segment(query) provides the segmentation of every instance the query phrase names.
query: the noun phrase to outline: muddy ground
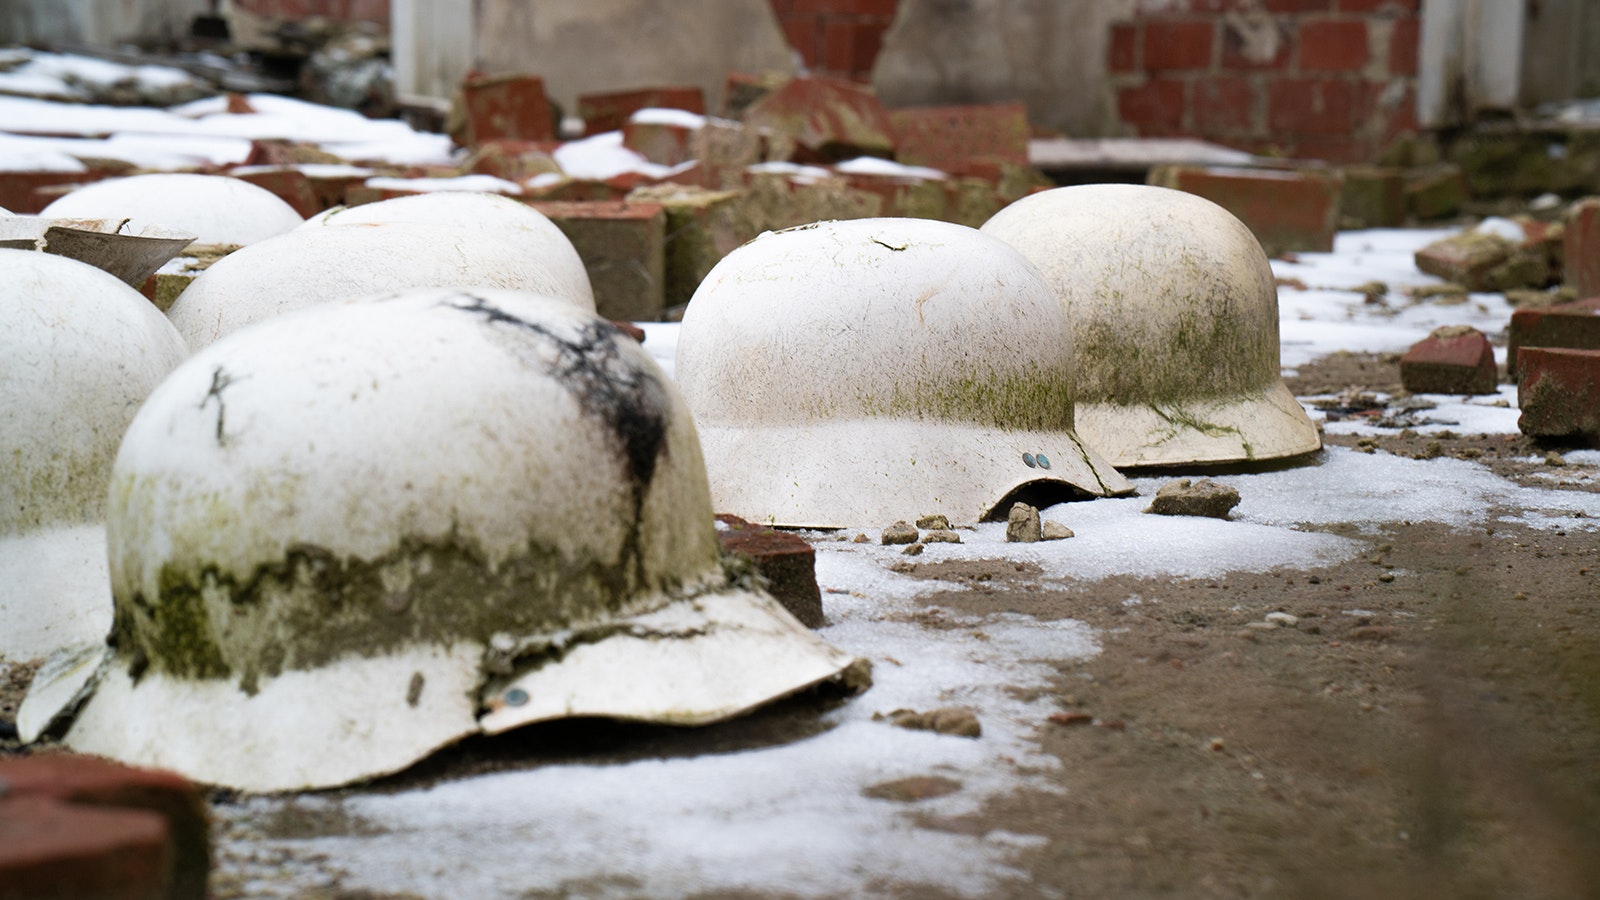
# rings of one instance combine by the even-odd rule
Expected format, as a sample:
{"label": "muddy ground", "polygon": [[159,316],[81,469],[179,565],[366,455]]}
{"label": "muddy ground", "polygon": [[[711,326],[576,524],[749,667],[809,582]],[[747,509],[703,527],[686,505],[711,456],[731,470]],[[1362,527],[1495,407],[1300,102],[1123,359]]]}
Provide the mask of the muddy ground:
{"label": "muddy ground", "polygon": [[[1464,531],[1427,523],[1399,523],[1376,534],[1338,530],[1369,545],[1361,557],[1327,568],[1232,574],[1211,580],[1116,578],[1099,581],[1045,580],[1028,564],[1003,560],[907,562],[914,575],[969,585],[966,591],[931,593],[914,616],[931,627],[966,616],[1007,612],[1086,621],[1101,632],[1103,653],[1062,664],[1048,693],[1059,711],[1037,723],[1037,740],[1062,766],[1046,773],[1062,792],[1021,792],[992,801],[979,814],[958,818],[921,817],[923,827],[983,835],[997,829],[1049,838],[1018,857],[1029,878],[1006,887],[1003,897],[1579,898],[1600,894],[1600,534],[1582,529],[1538,531],[1502,523]],[[377,786],[397,791],[484,771],[582,759],[592,762],[720,752],[796,739],[817,728],[817,711],[841,698],[813,693],[720,727],[686,730],[589,722],[553,723],[491,741],[469,741]],[[1327,438],[1376,453],[1471,458],[1524,485],[1600,491],[1600,472],[1569,466],[1554,483],[1546,447],[1519,435],[1422,435],[1398,428],[1378,439]],[[1303,369],[1290,386],[1299,396],[1399,386],[1394,357],[1338,355]],[[258,826],[271,838],[359,833],[363,823],[289,806]],[[960,789],[960,784],[931,774],[924,783],[886,786],[882,795],[914,806],[917,795]],[[387,896],[343,887],[332,871],[317,896],[350,900]],[[926,885],[877,884],[881,896],[938,897]],[[214,885],[218,897],[247,896],[238,880],[223,872]],[[0,718],[16,694],[13,684],[0,686]]]}

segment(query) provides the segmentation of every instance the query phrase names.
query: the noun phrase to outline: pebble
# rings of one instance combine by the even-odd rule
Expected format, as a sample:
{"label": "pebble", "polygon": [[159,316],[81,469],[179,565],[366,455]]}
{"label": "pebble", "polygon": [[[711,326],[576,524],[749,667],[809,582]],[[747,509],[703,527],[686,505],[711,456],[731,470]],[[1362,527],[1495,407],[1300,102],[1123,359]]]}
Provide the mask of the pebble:
{"label": "pebble", "polygon": [[981,736],[981,724],[974,711],[964,707],[944,707],[925,712],[902,709],[896,710],[885,716],[875,714],[874,719],[886,718],[892,725],[915,730],[925,730],[949,735],[976,738]]}
{"label": "pebble", "polygon": [[1378,581],[1385,583],[1390,583],[1395,580],[1395,576],[1391,573],[1386,572],[1378,576]]}
{"label": "pebble", "polygon": [[947,531],[951,530],[951,525],[947,517],[941,514],[934,514],[921,517],[916,520],[915,524],[918,529],[924,530]]}
{"label": "pebble", "polygon": [[881,544],[886,545],[912,544],[917,542],[919,537],[917,529],[905,521],[898,521],[883,529],[880,538]]}
{"label": "pebble", "polygon": [[961,543],[961,537],[955,531],[947,529],[941,530],[931,530],[926,532],[922,537],[923,543]]}
{"label": "pebble", "polygon": [[903,555],[912,556],[920,555],[924,549],[924,544],[920,542],[915,542],[906,546],[902,551]]}
{"label": "pebble", "polygon": [[962,782],[939,776],[914,776],[872,785],[862,789],[861,794],[869,798],[889,800],[899,802],[912,802],[949,795],[962,789]]}
{"label": "pebble", "polygon": [[1027,504],[1019,502],[1014,504],[1009,513],[1005,541],[1010,542],[1036,542],[1042,539],[1042,527],[1037,509]]}
{"label": "pebble", "polygon": [[1050,541],[1072,538],[1076,535],[1067,525],[1054,521],[1043,521],[1041,525],[1041,540]]}
{"label": "pebble", "polygon": [[1086,725],[1092,723],[1093,718],[1090,714],[1083,712],[1054,713],[1048,717],[1048,721],[1054,724],[1068,726]]}
{"label": "pebble", "polygon": [[1273,612],[1267,614],[1264,618],[1266,622],[1285,627],[1292,627],[1298,624],[1299,618],[1291,614],[1283,612]]}
{"label": "pebble", "polygon": [[1556,451],[1552,450],[1547,452],[1544,458],[1544,465],[1552,467],[1563,467],[1567,465],[1566,458]]}
{"label": "pebble", "polygon": [[1263,621],[1261,622],[1253,622],[1247,623],[1245,627],[1253,631],[1273,631],[1277,629],[1281,626],[1272,622]]}
{"label": "pebble", "polygon": [[1208,479],[1193,481],[1189,479],[1181,479],[1165,484],[1160,488],[1145,512],[1161,515],[1201,516],[1226,519],[1229,513],[1240,501],[1240,495],[1236,489]]}

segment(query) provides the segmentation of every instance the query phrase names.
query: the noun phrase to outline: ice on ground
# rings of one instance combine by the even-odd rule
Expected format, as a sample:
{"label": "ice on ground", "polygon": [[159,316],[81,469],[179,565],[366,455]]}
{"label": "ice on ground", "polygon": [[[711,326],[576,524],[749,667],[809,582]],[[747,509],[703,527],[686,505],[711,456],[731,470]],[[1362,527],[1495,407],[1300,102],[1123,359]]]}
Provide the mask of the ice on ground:
{"label": "ice on ground", "polygon": [[[1517,386],[1500,384],[1495,395],[1461,396],[1457,395],[1423,394],[1412,395],[1414,400],[1433,404],[1432,408],[1407,410],[1420,421],[1408,427],[1421,434],[1433,434],[1447,430],[1462,434],[1483,434],[1510,435],[1519,433],[1518,422],[1520,411],[1517,407]],[[1316,399],[1333,399],[1325,395],[1320,397],[1305,397],[1302,401],[1313,420],[1323,421],[1326,434],[1364,436],[1394,435],[1399,429],[1376,426],[1372,419],[1358,415],[1327,423],[1325,412],[1315,406]],[[1372,394],[1375,400],[1387,403],[1389,396],[1380,392]]]}
{"label": "ice on ground", "polygon": [[456,191],[478,192],[520,195],[523,191],[522,187],[514,182],[484,174],[475,174],[455,177],[413,178],[371,177],[364,182],[366,186],[377,189],[413,192]]}
{"label": "ice on ground", "polygon": [[575,179],[604,180],[623,174],[636,172],[655,178],[664,178],[684,168],[651,163],[642,155],[624,146],[622,133],[618,130],[564,143],[553,151],[552,156],[565,175]]}
{"label": "ice on ground", "polygon": [[944,180],[948,178],[947,174],[940,170],[928,167],[908,165],[876,157],[858,157],[835,164],[833,168],[840,173],[851,174],[877,175],[932,180]]}

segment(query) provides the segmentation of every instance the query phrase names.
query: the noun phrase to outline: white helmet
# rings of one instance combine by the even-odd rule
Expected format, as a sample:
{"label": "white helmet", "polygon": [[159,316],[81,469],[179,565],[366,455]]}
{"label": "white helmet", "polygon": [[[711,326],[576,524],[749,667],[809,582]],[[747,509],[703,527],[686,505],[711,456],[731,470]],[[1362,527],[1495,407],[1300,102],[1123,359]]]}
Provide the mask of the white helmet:
{"label": "white helmet", "polygon": [[64,195],[45,207],[41,215],[48,217],[107,218],[128,219],[133,226],[155,225],[191,232],[202,245],[246,245],[289,231],[304,220],[288,203],[264,188],[236,178],[218,175],[168,173],[138,175],[95,182]]}
{"label": "white helmet", "polygon": [[174,302],[167,314],[195,351],[240,328],[281,313],[331,301],[419,287],[483,287],[516,289],[564,299],[583,311],[594,311],[593,296],[586,278],[580,284],[561,274],[560,264],[552,268],[543,252],[555,246],[527,231],[476,229],[403,222],[300,229],[241,249],[216,262],[189,285]]}
{"label": "white helmet", "polygon": [[412,223],[467,228],[483,228],[518,236],[526,242],[525,252],[539,260],[561,286],[560,295],[574,297],[584,309],[594,310],[592,287],[582,259],[566,235],[546,216],[526,203],[498,194],[484,192],[436,191],[350,207],[335,207],[311,217],[302,227]]}
{"label": "white helmet", "polygon": [[1058,188],[1022,198],[993,216],[980,230],[1017,248],[1041,270],[1061,300],[1076,347],[1078,430],[1120,467],[1163,466],[1273,459],[1313,452],[1322,445],[1315,426],[1281,380],[1276,284],[1268,259],[1250,229],[1223,208],[1194,194],[1153,186],[1104,184]]}
{"label": "white helmet", "polygon": [[698,424],[717,509],[752,521],[791,526],[838,527],[895,521],[938,513],[960,522],[1004,514],[1018,491],[1099,496],[1132,492],[1132,486],[1073,432],[1072,356],[1060,305],[1038,273],[1015,250],[966,226],[920,219],[863,219],[814,224],[763,235],[726,256],[707,276],[688,304],[677,344],[676,376]]}
{"label": "white helmet", "polygon": [[70,645],[103,641],[110,627],[112,610],[103,523],[107,485],[118,442],[141,402],[188,353],[176,331],[146,298],[104,271],[74,260],[31,251],[0,249],[0,281],[7,295],[0,305],[0,497],[0,662],[38,659]]}
{"label": "white helmet", "polygon": [[18,723],[26,739],[50,727],[72,748],[251,792],[321,788],[392,772],[463,736],[571,716],[602,716],[681,724],[717,721],[842,673],[856,661],[820,641],[765,593],[747,587],[721,563],[701,457],[689,413],[668,379],[632,338],[566,302],[509,291],[433,289],[306,310],[252,327],[193,356],[150,397],[127,432],[112,474],[107,529],[116,612],[110,662],[77,712],[24,706]]}

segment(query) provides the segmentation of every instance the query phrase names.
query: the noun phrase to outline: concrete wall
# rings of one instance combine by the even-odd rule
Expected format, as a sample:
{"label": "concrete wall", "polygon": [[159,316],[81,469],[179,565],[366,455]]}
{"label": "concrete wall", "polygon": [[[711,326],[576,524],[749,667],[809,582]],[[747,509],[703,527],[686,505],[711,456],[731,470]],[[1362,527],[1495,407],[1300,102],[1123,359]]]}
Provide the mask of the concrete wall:
{"label": "concrete wall", "polygon": [[1077,136],[1094,136],[1117,132],[1114,103],[1107,86],[1107,34],[1113,22],[1133,15],[1136,0],[900,0],[897,16],[886,36],[872,75],[872,85],[889,107],[1013,101],[1026,103],[1031,124]]}
{"label": "concrete wall", "polygon": [[767,0],[478,0],[477,67],[486,74],[525,72],[543,77],[548,95],[570,112],[575,110],[577,95],[653,86],[699,85],[705,93],[708,111],[720,110],[727,75],[729,71],[794,73],[795,55],[787,43]]}
{"label": "concrete wall", "polygon": [[0,43],[78,43],[105,46],[121,43],[170,42],[187,35],[194,16],[211,11],[211,0],[0,0]]}

